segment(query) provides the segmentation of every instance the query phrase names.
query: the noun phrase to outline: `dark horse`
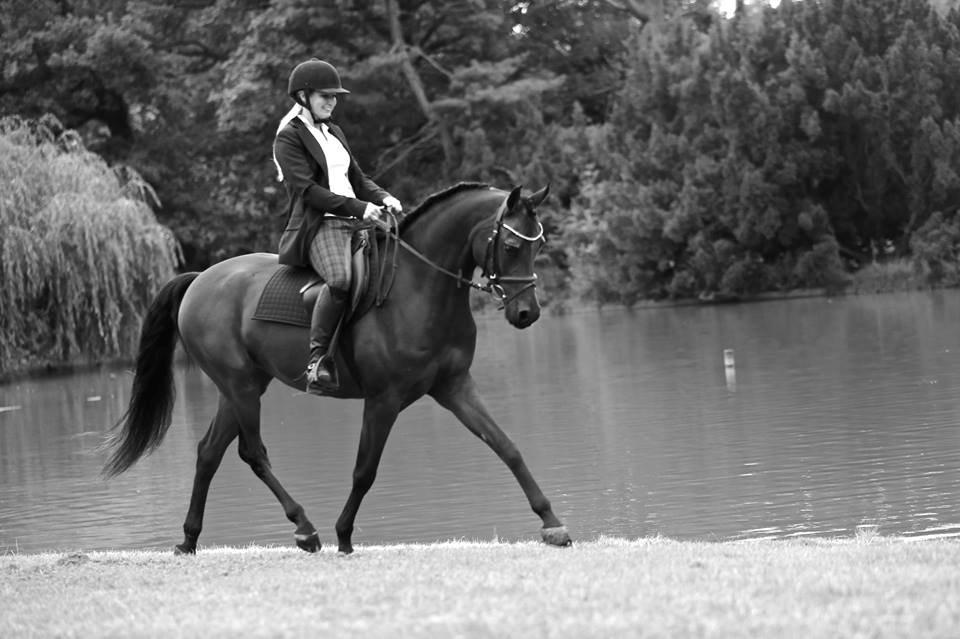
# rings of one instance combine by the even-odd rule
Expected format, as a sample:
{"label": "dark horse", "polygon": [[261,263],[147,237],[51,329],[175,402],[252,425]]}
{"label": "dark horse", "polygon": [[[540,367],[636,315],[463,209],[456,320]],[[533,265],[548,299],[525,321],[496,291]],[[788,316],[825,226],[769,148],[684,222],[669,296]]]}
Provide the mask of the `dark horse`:
{"label": "dark horse", "polygon": [[[339,552],[353,552],[351,539],[358,507],[373,483],[385,443],[399,412],[427,393],[450,411],[508,465],[542,523],[542,537],[548,544],[570,545],[569,535],[529,471],[518,449],[485,409],[470,372],[476,344],[476,326],[470,309],[468,279],[479,265],[484,271],[489,289],[500,297],[508,322],[521,329],[538,320],[540,309],[535,290],[534,259],[543,242],[543,230],[534,208],[546,197],[546,188],[524,198],[519,187],[508,192],[476,184],[461,184],[431,197],[402,221],[398,232],[401,249],[393,253],[392,288],[384,302],[359,315],[344,328],[336,358],[342,381],[337,397],[364,398],[363,420],[351,491],[336,525]],[[297,390],[306,388],[303,372],[308,355],[307,328],[252,319],[254,308],[277,259],[275,254],[252,254],[225,260],[200,273],[184,273],[164,285],[153,301],[143,323],[129,408],[107,443],[113,450],[104,470],[109,477],[121,473],[160,444],[170,423],[174,399],[173,356],[178,336],[188,354],[215,383],[220,392],[219,408],[199,446],[192,495],[177,553],[195,553],[210,483],[229,444],[239,436],[239,455],[278,498],[287,518],[296,525],[295,536],[297,546],[312,553],[320,548],[318,533],[299,504],[290,496],[273,473],[261,435],[261,397],[274,377]]]}

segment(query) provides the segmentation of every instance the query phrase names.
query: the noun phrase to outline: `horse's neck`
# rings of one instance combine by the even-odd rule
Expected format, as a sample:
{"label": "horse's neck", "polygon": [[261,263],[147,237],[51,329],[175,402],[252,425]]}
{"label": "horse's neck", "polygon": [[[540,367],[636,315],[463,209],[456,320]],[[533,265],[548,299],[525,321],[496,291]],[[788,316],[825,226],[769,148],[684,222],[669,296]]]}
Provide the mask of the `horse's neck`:
{"label": "horse's neck", "polygon": [[428,218],[417,221],[403,237],[436,265],[453,272],[464,270],[463,276],[469,278],[477,264],[475,253],[476,247],[470,244],[478,242],[478,236],[487,237],[482,231],[486,222],[491,222],[499,202],[495,192],[488,191],[468,192],[448,203],[439,205],[436,210],[426,211]]}

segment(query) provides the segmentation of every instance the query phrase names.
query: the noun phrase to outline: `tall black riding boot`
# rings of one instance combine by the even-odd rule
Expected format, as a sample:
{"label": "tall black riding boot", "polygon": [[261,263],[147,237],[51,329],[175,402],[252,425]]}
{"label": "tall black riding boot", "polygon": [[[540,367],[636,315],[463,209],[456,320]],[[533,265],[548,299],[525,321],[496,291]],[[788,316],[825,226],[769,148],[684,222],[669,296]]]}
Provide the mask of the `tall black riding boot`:
{"label": "tall black riding boot", "polygon": [[324,285],[317,298],[312,314],[310,334],[310,358],[307,368],[307,390],[318,394],[336,387],[336,378],[333,359],[329,354],[331,340],[345,309],[349,293],[343,290]]}

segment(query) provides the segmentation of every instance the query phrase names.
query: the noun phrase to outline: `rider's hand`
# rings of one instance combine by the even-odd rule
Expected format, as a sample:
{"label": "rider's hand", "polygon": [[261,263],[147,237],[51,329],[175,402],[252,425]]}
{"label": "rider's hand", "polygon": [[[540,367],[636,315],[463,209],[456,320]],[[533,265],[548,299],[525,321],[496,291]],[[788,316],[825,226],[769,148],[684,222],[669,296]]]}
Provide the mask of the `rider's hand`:
{"label": "rider's hand", "polygon": [[398,214],[402,213],[402,206],[399,200],[392,196],[388,196],[383,200],[383,204],[387,211],[394,214]]}
{"label": "rider's hand", "polygon": [[368,202],[364,211],[363,216],[363,221],[370,221],[381,222],[383,215],[381,207]]}

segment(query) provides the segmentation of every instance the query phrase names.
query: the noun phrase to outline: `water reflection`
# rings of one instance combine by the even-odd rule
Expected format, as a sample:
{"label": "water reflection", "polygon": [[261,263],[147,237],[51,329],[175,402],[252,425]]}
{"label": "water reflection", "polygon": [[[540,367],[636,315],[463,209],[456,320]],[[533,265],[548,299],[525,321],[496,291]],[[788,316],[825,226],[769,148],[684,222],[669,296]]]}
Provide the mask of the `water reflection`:
{"label": "water reflection", "polygon": [[[954,391],[960,372],[960,346],[953,323],[960,314],[960,292],[938,292],[828,300],[818,298],[746,305],[587,313],[566,317],[545,316],[531,329],[517,332],[499,318],[483,319],[474,372],[492,413],[515,440],[558,513],[579,539],[607,535],[716,539],[770,536],[853,534],[859,524],[877,525],[881,534],[960,535],[960,404]],[[178,399],[169,435],[160,450],[117,479],[105,483],[98,474],[104,456],[96,449],[101,431],[120,417],[128,399],[130,374],[103,372],[0,386],[0,412],[0,550],[21,550],[168,547],[177,541],[189,497],[196,443],[208,426],[216,404],[216,389],[198,370],[177,372]],[[359,513],[356,542],[375,543],[460,538],[535,539],[538,525],[513,477],[492,453],[431,400],[421,400],[402,414],[387,446],[378,480]],[[308,511],[326,544],[334,542],[332,527],[348,491],[362,407],[360,402],[312,398],[275,384],[263,404],[263,432],[277,476]],[[292,529],[271,494],[237,457],[234,444],[213,483],[201,544],[291,544]],[[724,349],[735,352],[735,368],[725,366]]]}

